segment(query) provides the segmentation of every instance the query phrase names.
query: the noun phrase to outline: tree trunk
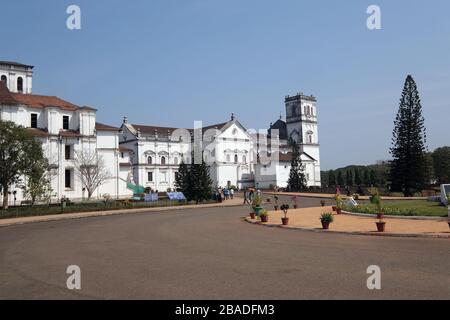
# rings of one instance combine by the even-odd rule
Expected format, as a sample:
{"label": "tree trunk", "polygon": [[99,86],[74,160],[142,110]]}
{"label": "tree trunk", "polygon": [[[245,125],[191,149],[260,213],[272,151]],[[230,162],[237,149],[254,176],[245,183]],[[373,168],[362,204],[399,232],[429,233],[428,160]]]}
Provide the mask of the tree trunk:
{"label": "tree trunk", "polygon": [[3,194],[3,210],[7,210],[8,208],[8,191],[9,191],[7,187],[4,187]]}

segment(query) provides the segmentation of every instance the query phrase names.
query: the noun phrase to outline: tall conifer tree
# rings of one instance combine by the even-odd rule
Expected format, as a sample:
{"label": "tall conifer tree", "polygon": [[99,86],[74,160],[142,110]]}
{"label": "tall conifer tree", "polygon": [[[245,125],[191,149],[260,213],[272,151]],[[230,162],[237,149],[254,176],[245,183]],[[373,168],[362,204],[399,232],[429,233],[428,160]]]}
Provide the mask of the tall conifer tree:
{"label": "tall conifer tree", "polygon": [[294,142],[292,146],[293,150],[291,164],[290,174],[289,175],[288,186],[291,191],[299,191],[307,189],[307,184],[304,172],[304,166],[301,161],[299,148],[297,144]]}
{"label": "tall conifer tree", "polygon": [[427,173],[426,146],[426,132],[419,93],[415,82],[412,76],[408,75],[405,82],[398,112],[394,123],[395,127],[393,133],[392,145],[390,152],[393,158],[391,169],[391,191],[402,192],[407,196],[411,196],[416,192],[422,190],[426,182]]}

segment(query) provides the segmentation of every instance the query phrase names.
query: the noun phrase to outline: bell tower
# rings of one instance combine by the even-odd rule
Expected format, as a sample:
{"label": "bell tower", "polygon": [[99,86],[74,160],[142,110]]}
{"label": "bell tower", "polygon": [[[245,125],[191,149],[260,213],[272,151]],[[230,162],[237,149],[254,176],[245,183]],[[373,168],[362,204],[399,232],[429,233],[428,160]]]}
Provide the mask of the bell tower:
{"label": "bell tower", "polygon": [[285,99],[287,132],[289,141],[297,143],[301,152],[305,153],[304,157],[309,158],[314,164],[312,170],[307,174],[315,176],[308,179],[309,185],[320,186],[320,149],[318,132],[317,109],[317,99],[313,96],[308,96],[298,92],[295,96],[286,96]]}
{"label": "bell tower", "polygon": [[15,62],[4,61],[0,61],[0,81],[3,81],[6,85],[10,92],[17,93],[32,94],[32,84],[33,66],[23,64]]}

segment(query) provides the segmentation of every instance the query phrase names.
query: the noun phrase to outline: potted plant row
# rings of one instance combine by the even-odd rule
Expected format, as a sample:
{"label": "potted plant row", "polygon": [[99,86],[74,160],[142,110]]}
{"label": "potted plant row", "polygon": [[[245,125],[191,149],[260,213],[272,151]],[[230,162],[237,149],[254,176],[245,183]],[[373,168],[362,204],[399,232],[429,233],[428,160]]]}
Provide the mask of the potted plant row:
{"label": "potted plant row", "polygon": [[335,209],[336,212],[339,216],[342,213],[343,201],[342,197],[340,196],[342,195],[337,194],[335,197],[336,204]]}
{"label": "potted plant row", "polygon": [[268,214],[267,210],[263,209],[260,213],[259,217],[260,217],[262,223],[267,223],[269,218],[269,214]]}
{"label": "potted plant row", "polygon": [[287,226],[289,223],[289,218],[287,217],[287,213],[289,209],[289,205],[285,204],[284,203],[281,207],[282,212],[283,210],[284,215],[285,216],[281,218],[282,222],[282,225]]}
{"label": "potted plant row", "polygon": [[259,195],[255,197],[252,204],[252,208],[257,217],[258,216],[259,216],[264,209],[261,205],[262,203],[262,199]]}
{"label": "potted plant row", "polygon": [[322,224],[322,228],[325,230],[327,230],[329,229],[329,225],[334,221],[334,218],[332,213],[327,212],[322,214],[320,220]]}
{"label": "potted plant row", "polygon": [[278,211],[279,205],[278,207],[278,203],[279,197],[278,196],[274,196],[274,203],[275,201],[274,210],[277,211]]}
{"label": "potted plant row", "polygon": [[381,196],[380,198],[379,194],[375,194],[372,198],[372,203],[376,206],[377,212],[377,217],[378,221],[376,223],[377,228],[378,232],[385,232],[386,224],[385,220],[384,222],[383,220],[384,216],[383,212]]}

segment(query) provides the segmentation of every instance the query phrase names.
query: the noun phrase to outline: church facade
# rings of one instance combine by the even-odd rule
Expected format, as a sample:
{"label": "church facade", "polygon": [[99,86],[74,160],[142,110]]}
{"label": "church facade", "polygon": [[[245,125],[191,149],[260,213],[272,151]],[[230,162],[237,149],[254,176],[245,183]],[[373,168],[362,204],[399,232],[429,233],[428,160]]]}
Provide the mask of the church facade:
{"label": "church facade", "polygon": [[[0,61],[0,121],[10,121],[25,128],[41,142],[44,154],[50,163],[50,177],[52,192],[52,200],[56,201],[64,197],[77,201],[87,198],[87,193],[76,173],[76,163],[75,159],[78,152],[87,152],[93,154],[102,159],[109,173],[109,177],[106,182],[97,189],[92,198],[100,199],[106,195],[116,198],[130,197],[132,193],[127,188],[126,181],[130,167],[127,158],[128,151],[119,148],[119,128],[96,122],[96,109],[86,106],[79,106],[54,96],[37,95],[32,93],[32,82],[33,66],[25,65],[13,62]],[[11,186],[10,190],[12,194],[9,198],[11,204],[18,203],[25,200],[20,186]],[[24,184],[26,179],[22,178]]]}
{"label": "church facade", "polygon": [[[286,189],[292,158],[292,143],[298,143],[308,187],[320,187],[320,148],[318,134],[317,101],[315,97],[300,94],[285,97],[286,118],[282,117],[260,133],[247,130],[233,114],[227,121],[205,126],[201,123],[196,123],[190,128],[177,128],[155,125],[130,123],[125,116],[120,128],[98,123],[96,117],[96,109],[88,106],[80,106],[54,96],[37,95],[33,93],[33,66],[12,62],[0,61],[0,120],[13,122],[25,128],[40,141],[51,166],[52,199],[58,200],[65,196],[75,201],[85,199],[87,194],[76,174],[75,156],[78,152],[87,151],[101,157],[110,173],[110,178],[97,189],[93,197],[99,200],[107,194],[113,198],[131,198],[136,186],[164,192],[176,189],[175,179],[181,162],[204,161],[209,166],[213,187],[262,188],[277,187]],[[12,186],[17,201],[24,200],[20,186]]]}
{"label": "church facade", "polygon": [[[131,162],[134,180],[137,184],[153,190],[163,191],[176,189],[175,180],[178,169],[181,162],[189,164],[195,161],[193,152],[196,140],[196,128],[175,128],[145,125],[131,124],[125,118],[121,128],[120,145],[132,150]],[[230,121],[198,128],[198,141],[201,141],[201,146],[199,151],[200,161],[205,161],[210,168],[210,175],[214,187],[229,187],[234,186],[240,189],[254,186],[253,165],[254,161],[252,140],[246,129],[242,126],[233,114]]]}
{"label": "church facade", "polygon": [[[289,175],[291,167],[292,153],[292,144],[295,143],[299,146],[301,160],[304,167],[304,171],[307,187],[321,187],[320,162],[320,148],[318,132],[317,109],[317,99],[313,96],[308,96],[298,92],[295,96],[285,96],[285,102],[286,118],[281,117],[274,123],[270,125],[267,136],[267,146],[262,148],[257,152],[262,153],[269,151],[278,152],[278,161],[273,161],[269,163],[257,163],[255,169],[255,179],[258,187],[263,188],[267,188],[276,186],[280,188],[286,188],[288,184]],[[274,138],[280,142],[276,150],[272,150],[270,143],[271,138]]]}

